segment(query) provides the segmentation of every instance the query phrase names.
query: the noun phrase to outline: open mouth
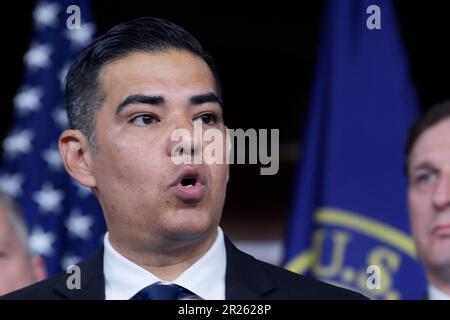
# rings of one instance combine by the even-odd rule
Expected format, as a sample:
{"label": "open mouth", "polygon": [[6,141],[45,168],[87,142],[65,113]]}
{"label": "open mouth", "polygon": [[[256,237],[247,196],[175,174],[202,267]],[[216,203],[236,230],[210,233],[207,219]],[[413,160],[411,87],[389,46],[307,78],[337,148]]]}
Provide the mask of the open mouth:
{"label": "open mouth", "polygon": [[195,186],[197,182],[197,177],[186,177],[182,179],[180,183],[184,187],[190,188]]}
{"label": "open mouth", "polygon": [[205,193],[206,189],[206,180],[202,174],[202,172],[197,169],[191,168],[186,168],[178,178],[172,185],[172,189],[176,196],[178,198],[183,201],[192,202],[196,202],[200,201],[203,197]]}

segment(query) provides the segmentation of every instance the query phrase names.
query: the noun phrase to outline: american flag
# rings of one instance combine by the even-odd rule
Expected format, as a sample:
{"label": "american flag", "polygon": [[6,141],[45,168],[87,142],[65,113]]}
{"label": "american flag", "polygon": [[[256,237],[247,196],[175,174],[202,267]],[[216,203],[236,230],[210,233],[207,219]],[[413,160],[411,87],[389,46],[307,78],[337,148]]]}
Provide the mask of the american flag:
{"label": "american flag", "polygon": [[64,78],[71,63],[85,46],[90,43],[95,32],[95,27],[92,22],[89,4],[82,0],[60,0],[58,1],[39,1],[33,12],[34,34],[30,46],[23,59],[26,69],[25,79],[13,101],[14,113],[9,133],[3,142],[4,159],[0,177],[0,189],[12,195],[18,202],[29,225],[30,235],[29,243],[33,252],[41,255],[45,258],[49,275],[53,274],[89,255],[97,248],[105,231],[105,227],[100,208],[90,189],[80,185],[66,173],[58,150],[57,143],[60,133],[68,126],[64,98]]}

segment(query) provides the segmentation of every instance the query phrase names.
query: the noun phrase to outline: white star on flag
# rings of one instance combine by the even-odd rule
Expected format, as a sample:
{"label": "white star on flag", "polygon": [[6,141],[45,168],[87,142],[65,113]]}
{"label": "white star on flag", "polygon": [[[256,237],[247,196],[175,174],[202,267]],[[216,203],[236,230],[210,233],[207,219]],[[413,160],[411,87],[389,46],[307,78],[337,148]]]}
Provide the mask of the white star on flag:
{"label": "white star on flag", "polygon": [[64,198],[64,194],[62,191],[54,189],[50,183],[44,183],[42,189],[33,193],[32,197],[35,202],[39,205],[39,209],[44,213],[50,212],[57,213],[62,209],[61,202]]}
{"label": "white star on flag", "polygon": [[52,147],[52,148],[45,150],[42,155],[43,159],[48,163],[49,167],[53,170],[61,170],[63,166],[63,164],[59,151],[56,147]]}
{"label": "white star on flag", "polygon": [[32,252],[41,255],[49,256],[53,254],[53,249],[52,245],[55,240],[55,235],[50,232],[46,232],[40,227],[35,227],[30,235],[29,242]]}
{"label": "white star on flag", "polygon": [[15,96],[13,102],[16,109],[22,115],[26,114],[32,111],[38,110],[41,104],[40,100],[43,95],[42,89],[38,87],[28,88],[25,88]]}
{"label": "white star on flag", "polygon": [[95,32],[95,28],[94,24],[90,23],[86,23],[82,24],[80,29],[70,29],[66,30],[66,37],[77,47],[84,47],[88,45],[92,39],[92,35],[93,36]]}
{"label": "white star on flag", "polygon": [[82,239],[87,240],[91,235],[90,228],[94,222],[91,216],[87,215],[83,215],[79,209],[73,209],[70,214],[68,218],[65,222],[65,225],[71,235]]}
{"label": "white star on flag", "polygon": [[8,158],[13,158],[17,155],[21,153],[23,154],[28,153],[32,150],[31,140],[33,139],[34,135],[31,129],[26,129],[19,132],[17,132],[7,137],[3,142],[3,146],[5,153]]}
{"label": "white star on flag", "polygon": [[62,107],[58,107],[52,111],[52,118],[60,129],[66,129],[68,126],[68,120],[66,110]]}
{"label": "white star on flag", "polygon": [[35,70],[41,68],[47,67],[50,63],[50,56],[52,52],[51,46],[47,44],[33,44],[28,52],[24,55],[24,61],[31,70]]}
{"label": "white star on flag", "polygon": [[18,173],[14,174],[10,174],[12,175],[5,174],[1,176],[0,177],[0,190],[11,195],[13,197],[17,197],[21,195],[22,193],[22,185],[24,181],[24,178],[22,174]]}
{"label": "white star on flag", "polygon": [[39,29],[47,27],[53,27],[57,21],[57,16],[60,10],[60,6],[56,3],[44,2],[39,4],[39,5],[33,12],[33,17],[36,24]]}
{"label": "white star on flag", "polygon": [[74,180],[72,180],[72,183],[77,187],[78,191],[78,196],[81,196],[79,197],[84,198],[91,194],[91,189],[81,184]]}
{"label": "white star on flag", "polygon": [[81,258],[70,253],[66,253],[61,259],[61,265],[63,269],[63,270],[67,270],[69,266],[74,265],[81,261],[82,260]]}

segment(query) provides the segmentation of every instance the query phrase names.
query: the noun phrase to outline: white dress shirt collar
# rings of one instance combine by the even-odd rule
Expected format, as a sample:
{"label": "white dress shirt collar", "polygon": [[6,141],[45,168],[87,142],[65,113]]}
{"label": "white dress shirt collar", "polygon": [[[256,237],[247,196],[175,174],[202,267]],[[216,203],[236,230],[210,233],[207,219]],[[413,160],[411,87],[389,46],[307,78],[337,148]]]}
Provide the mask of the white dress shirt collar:
{"label": "white dress shirt collar", "polygon": [[428,287],[428,299],[431,300],[450,300],[450,295],[449,295],[431,284],[429,284]]}
{"label": "white dress shirt collar", "polygon": [[[189,290],[205,300],[225,300],[225,294],[226,251],[223,233],[219,226],[217,238],[209,250],[198,260],[186,270],[176,279],[170,283],[177,284]],[[114,249],[109,241],[109,233],[106,233],[104,240],[104,259],[105,293],[106,300],[122,300],[129,299],[142,289],[154,283],[159,282],[166,283],[150,272],[124,257]]]}

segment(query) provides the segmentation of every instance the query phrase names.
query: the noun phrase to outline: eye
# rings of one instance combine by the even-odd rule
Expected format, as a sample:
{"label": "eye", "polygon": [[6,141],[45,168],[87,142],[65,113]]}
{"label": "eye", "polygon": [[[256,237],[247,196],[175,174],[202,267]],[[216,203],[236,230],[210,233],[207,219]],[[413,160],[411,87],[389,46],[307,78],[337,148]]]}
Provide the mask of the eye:
{"label": "eye", "polygon": [[424,184],[424,183],[432,181],[433,177],[434,179],[434,174],[431,172],[427,172],[425,173],[419,174],[415,179],[416,184]]}
{"label": "eye", "polygon": [[196,118],[195,120],[200,120],[205,124],[209,125],[213,125],[217,123],[218,121],[218,116],[212,113],[205,113]]}
{"label": "eye", "polygon": [[150,114],[142,114],[134,117],[130,120],[130,122],[138,126],[140,126],[142,127],[150,125],[158,121],[158,119],[154,116]]}

